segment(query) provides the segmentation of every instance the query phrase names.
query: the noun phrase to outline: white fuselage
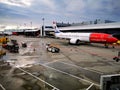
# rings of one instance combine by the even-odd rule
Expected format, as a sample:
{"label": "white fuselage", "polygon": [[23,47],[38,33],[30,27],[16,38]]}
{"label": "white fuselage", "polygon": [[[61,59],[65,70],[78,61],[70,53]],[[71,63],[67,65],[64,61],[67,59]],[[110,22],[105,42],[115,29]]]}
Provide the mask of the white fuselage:
{"label": "white fuselage", "polygon": [[73,39],[77,39],[81,40],[85,42],[90,42],[90,39],[89,38],[91,33],[64,33],[60,32],[62,33],[56,33],[55,36],[60,38]]}

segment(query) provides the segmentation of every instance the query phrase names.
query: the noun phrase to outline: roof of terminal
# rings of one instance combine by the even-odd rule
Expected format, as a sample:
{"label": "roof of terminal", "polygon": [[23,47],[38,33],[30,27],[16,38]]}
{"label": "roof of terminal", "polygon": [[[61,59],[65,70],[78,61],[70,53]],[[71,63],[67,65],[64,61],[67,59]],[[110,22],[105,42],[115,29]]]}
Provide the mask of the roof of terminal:
{"label": "roof of terminal", "polygon": [[73,26],[58,28],[61,30],[79,30],[82,29],[80,30],[85,29],[103,29],[110,28],[108,29],[113,28],[120,28],[120,22],[118,23],[111,23],[97,24],[88,25],[78,26]]}
{"label": "roof of terminal", "polygon": [[[60,30],[82,30],[95,29],[108,29],[112,28],[110,29],[116,28],[120,28],[120,22],[116,22],[118,23],[110,23],[96,24],[87,25],[75,26],[61,27],[62,28],[59,27]],[[49,30],[51,29],[48,30],[47,28],[46,31],[53,31],[53,29]]]}

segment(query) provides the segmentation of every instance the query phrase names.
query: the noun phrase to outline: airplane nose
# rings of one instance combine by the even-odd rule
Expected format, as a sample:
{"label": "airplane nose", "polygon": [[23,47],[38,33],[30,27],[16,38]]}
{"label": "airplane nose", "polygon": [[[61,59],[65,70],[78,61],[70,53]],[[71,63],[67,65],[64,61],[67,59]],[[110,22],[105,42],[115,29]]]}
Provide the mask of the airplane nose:
{"label": "airplane nose", "polygon": [[113,37],[112,38],[108,38],[107,41],[110,43],[115,43],[119,40],[117,38]]}

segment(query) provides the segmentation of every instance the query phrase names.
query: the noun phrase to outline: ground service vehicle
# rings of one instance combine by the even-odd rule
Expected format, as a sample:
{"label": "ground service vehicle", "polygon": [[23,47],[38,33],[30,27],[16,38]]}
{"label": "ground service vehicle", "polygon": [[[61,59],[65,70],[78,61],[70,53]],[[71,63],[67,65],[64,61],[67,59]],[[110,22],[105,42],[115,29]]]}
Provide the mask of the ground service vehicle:
{"label": "ground service vehicle", "polygon": [[120,50],[118,53],[118,56],[116,56],[112,59],[115,60],[116,62],[120,61]]}
{"label": "ground service vehicle", "polygon": [[59,53],[60,52],[60,48],[59,50],[58,45],[54,44],[46,44],[46,47],[47,51],[54,53]]}
{"label": "ground service vehicle", "polygon": [[5,43],[9,42],[8,38],[4,36],[2,37],[0,37],[0,43]]}
{"label": "ground service vehicle", "polygon": [[26,48],[27,46],[28,45],[24,42],[21,43],[23,48]]}
{"label": "ground service vehicle", "polygon": [[11,40],[11,42],[6,44],[4,44],[1,46],[11,52],[16,53],[20,52],[19,51],[19,46],[16,40]]}
{"label": "ground service vehicle", "polygon": [[120,40],[119,41],[118,39],[117,44],[120,45]]}
{"label": "ground service vehicle", "polygon": [[112,59],[116,61],[116,62],[120,61],[120,57],[115,57]]}

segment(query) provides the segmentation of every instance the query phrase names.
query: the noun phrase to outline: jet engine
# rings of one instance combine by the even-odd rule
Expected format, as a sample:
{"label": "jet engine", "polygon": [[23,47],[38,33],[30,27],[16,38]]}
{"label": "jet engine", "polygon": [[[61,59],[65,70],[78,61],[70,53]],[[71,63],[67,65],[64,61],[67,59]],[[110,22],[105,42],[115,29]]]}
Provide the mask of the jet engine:
{"label": "jet engine", "polygon": [[69,43],[72,44],[78,44],[76,45],[80,44],[80,40],[78,39],[70,39]]}

